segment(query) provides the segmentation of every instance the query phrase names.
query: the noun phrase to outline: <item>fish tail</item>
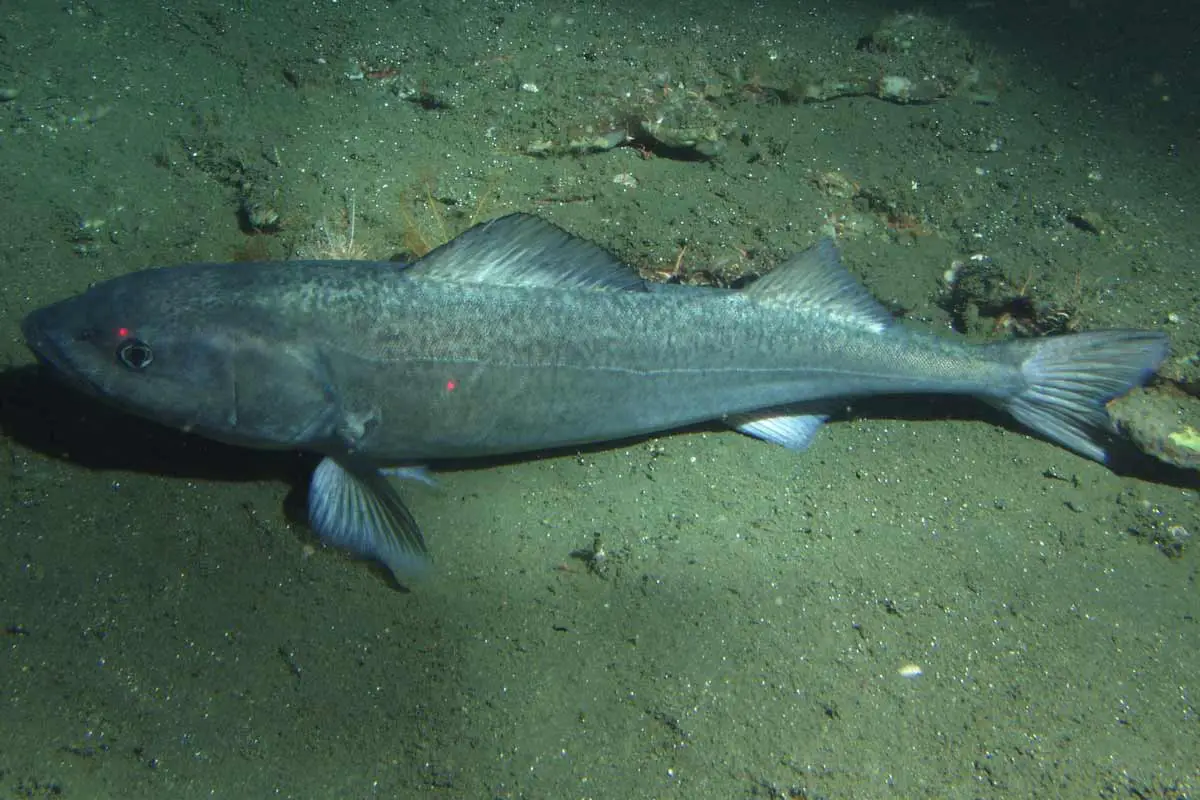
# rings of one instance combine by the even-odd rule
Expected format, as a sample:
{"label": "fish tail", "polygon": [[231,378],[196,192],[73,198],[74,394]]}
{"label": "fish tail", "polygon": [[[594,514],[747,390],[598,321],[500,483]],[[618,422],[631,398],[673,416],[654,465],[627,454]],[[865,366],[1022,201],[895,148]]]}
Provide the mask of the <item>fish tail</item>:
{"label": "fish tail", "polygon": [[1155,371],[1168,354],[1169,344],[1166,336],[1159,332],[1135,330],[1111,330],[1082,333],[1034,340],[1018,340],[992,346],[1005,351],[1003,357],[1017,365],[1024,380],[1024,387],[1015,394],[993,402],[1032,430],[1082,455],[1103,463],[1108,459],[1105,444],[1115,431],[1105,408],[1107,402],[1144,383]]}

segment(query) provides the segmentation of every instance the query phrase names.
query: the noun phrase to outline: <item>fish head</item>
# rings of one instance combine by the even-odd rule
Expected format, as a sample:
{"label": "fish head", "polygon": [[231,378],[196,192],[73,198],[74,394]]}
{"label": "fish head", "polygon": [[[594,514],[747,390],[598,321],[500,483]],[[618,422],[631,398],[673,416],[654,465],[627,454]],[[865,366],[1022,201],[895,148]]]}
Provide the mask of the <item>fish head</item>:
{"label": "fish head", "polygon": [[69,385],[136,415],[176,428],[239,445],[266,448],[305,447],[329,438],[336,404],[321,362],[315,351],[278,330],[279,324],[269,312],[249,306],[245,293],[222,279],[221,269],[233,277],[240,266],[198,265],[137,272],[98,284],[83,293],[31,312],[22,322],[24,338],[41,363]]}

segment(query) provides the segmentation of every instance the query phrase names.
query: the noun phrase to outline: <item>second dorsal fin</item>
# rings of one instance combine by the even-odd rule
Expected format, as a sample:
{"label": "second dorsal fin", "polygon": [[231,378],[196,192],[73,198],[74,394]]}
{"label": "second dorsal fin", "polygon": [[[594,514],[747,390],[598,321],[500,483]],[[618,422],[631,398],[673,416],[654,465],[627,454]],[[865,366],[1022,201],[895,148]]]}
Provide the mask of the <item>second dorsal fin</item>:
{"label": "second dorsal fin", "polygon": [[891,325],[891,315],[841,264],[836,246],[830,238],[823,238],[810,248],[793,256],[781,265],[745,288],[746,295],[759,302],[785,306],[809,313],[823,315],[849,325],[879,333]]}

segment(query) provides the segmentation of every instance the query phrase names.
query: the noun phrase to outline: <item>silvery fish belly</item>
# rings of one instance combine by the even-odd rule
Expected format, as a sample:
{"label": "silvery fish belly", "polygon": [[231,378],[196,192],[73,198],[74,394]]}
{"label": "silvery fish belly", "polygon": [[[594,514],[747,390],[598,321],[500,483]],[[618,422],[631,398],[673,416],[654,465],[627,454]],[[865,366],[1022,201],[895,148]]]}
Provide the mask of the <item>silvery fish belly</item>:
{"label": "silvery fish belly", "polygon": [[409,266],[362,261],[191,265],[142,271],[114,279],[29,315],[22,324],[27,343],[43,363],[71,385],[164,424],[247,447],[300,449],[324,454],[309,487],[309,521],[325,540],[386,564],[404,583],[423,573],[428,557],[420,529],[386,478],[392,474],[422,477],[419,466],[431,460],[514,453],[611,440],[717,419],[747,434],[798,450],[808,445],[833,402],[875,394],[926,393],[973,395],[1003,409],[1032,430],[1087,457],[1104,462],[1111,430],[1104,403],[1145,381],[1167,355],[1167,339],[1158,331],[1116,330],[979,345],[904,330],[842,269],[834,243],[823,240],[741,291],[661,286],[646,283],[605,251],[535,217],[517,214],[477,226]]}

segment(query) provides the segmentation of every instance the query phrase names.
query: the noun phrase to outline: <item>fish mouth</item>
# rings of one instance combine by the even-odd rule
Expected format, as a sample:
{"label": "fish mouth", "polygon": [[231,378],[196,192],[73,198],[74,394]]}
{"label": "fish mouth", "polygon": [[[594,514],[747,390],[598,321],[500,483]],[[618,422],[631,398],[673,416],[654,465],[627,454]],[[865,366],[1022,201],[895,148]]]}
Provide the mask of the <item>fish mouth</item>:
{"label": "fish mouth", "polygon": [[62,350],[54,340],[47,335],[45,327],[42,323],[45,317],[44,309],[29,313],[21,322],[21,329],[26,345],[33,353],[41,364],[57,369],[61,369],[64,358]]}
{"label": "fish mouth", "polygon": [[46,324],[48,313],[53,307],[30,312],[21,322],[21,329],[27,347],[31,350],[40,366],[47,369],[57,379],[73,387],[91,394],[100,394],[98,387],[70,356],[61,336],[52,333],[53,327]]}

